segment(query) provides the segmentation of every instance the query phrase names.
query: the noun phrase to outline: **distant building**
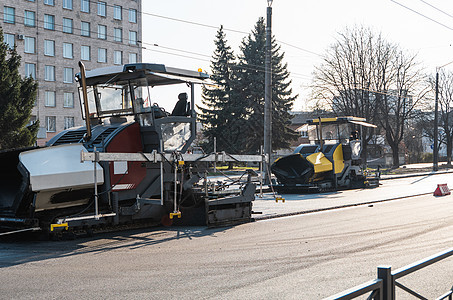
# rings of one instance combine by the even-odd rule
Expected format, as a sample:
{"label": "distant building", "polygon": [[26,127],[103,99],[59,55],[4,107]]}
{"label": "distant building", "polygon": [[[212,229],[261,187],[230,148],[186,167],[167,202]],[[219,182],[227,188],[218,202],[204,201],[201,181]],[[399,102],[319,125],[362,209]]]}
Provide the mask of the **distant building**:
{"label": "distant building", "polygon": [[17,47],[17,51],[22,57],[21,73],[25,76],[30,76],[38,80],[39,86],[36,104],[30,122],[40,121],[40,130],[38,136],[38,144],[42,145],[59,131],[72,127],[82,125],[81,112],[77,86],[74,80],[74,75],[79,71],[78,60],[83,61],[87,69],[130,63],[141,62],[142,58],[141,43],[142,30],[141,19],[141,0],[106,0],[102,1],[84,0],[2,0],[2,21],[0,25],[3,29],[4,39],[11,47]]}
{"label": "distant building", "polygon": [[292,111],[290,112],[293,116],[291,123],[290,128],[298,133],[299,135],[297,140],[292,142],[291,145],[291,149],[295,149],[298,145],[306,143],[309,143],[308,137],[308,133],[306,124],[308,119],[313,119],[314,112],[296,111]]}
{"label": "distant building", "polygon": [[292,111],[290,112],[293,117],[291,121],[291,125],[289,127],[295,131],[298,132],[299,136],[297,140],[291,143],[291,149],[295,149],[299,145],[305,143],[309,143],[308,136],[308,131],[307,120],[316,118],[321,117],[330,117],[335,115],[331,112],[327,111],[309,111],[311,112],[303,111]]}

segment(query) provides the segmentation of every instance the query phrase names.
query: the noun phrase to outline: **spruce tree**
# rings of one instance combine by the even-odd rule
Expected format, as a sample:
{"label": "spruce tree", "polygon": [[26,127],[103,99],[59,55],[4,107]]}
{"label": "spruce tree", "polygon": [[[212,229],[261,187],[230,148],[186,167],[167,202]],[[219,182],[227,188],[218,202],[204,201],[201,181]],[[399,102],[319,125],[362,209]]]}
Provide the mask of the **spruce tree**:
{"label": "spruce tree", "polygon": [[0,150],[24,147],[33,145],[36,141],[36,137],[39,126],[37,122],[33,125],[26,127],[30,119],[31,112],[35,102],[37,90],[37,82],[31,77],[21,78],[19,71],[21,59],[15,48],[10,50],[8,46],[4,41],[2,31],[0,28]]}
{"label": "spruce tree", "polygon": [[[234,86],[239,96],[243,102],[243,109],[246,114],[247,127],[245,140],[246,142],[245,148],[247,153],[256,153],[264,143],[264,99],[265,77],[265,50],[266,42],[265,23],[262,17],[257,22],[253,31],[243,41],[240,47],[241,53],[239,57],[238,70]],[[283,64],[284,54],[279,52],[282,52],[273,35],[271,43],[272,75],[272,149],[288,148],[292,140],[297,139],[297,134],[289,127],[292,117],[289,112],[297,95],[292,96],[291,82],[287,68],[287,64]]]}
{"label": "spruce tree", "polygon": [[237,97],[233,95],[234,91],[232,85],[234,76],[235,56],[230,46],[227,45],[226,36],[221,25],[217,33],[215,42],[216,48],[213,55],[211,63],[211,74],[210,78],[213,82],[215,86],[203,86],[202,102],[203,106],[198,106],[200,111],[199,120],[204,126],[203,134],[207,139],[207,143],[204,145],[207,151],[212,151],[214,137],[216,137],[218,151],[225,151],[231,153],[240,153],[242,149],[242,138],[241,134],[242,112],[238,107],[236,101]]}

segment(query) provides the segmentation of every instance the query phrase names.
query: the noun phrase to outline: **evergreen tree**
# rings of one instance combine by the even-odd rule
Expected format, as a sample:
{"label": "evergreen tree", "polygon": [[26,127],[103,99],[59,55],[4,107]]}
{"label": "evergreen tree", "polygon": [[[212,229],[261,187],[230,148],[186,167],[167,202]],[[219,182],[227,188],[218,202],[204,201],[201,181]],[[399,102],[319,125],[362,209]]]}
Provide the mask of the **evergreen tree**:
{"label": "evergreen tree", "polygon": [[205,148],[209,151],[213,151],[213,142],[215,136],[216,138],[218,151],[225,151],[231,153],[241,153],[242,145],[241,127],[242,121],[242,112],[238,108],[235,100],[238,98],[233,96],[234,91],[232,85],[234,74],[235,57],[231,47],[227,45],[226,37],[222,25],[217,33],[215,42],[216,48],[214,52],[211,64],[211,74],[210,79],[214,82],[215,86],[204,86],[202,98],[203,107],[198,106],[200,111],[199,120],[204,126],[203,134],[208,140]]}
{"label": "evergreen tree", "polygon": [[[239,57],[238,70],[234,86],[237,91],[237,95],[242,99],[243,106],[243,110],[246,114],[247,127],[246,136],[243,137],[246,143],[245,148],[246,152],[251,153],[256,153],[264,143],[264,114],[265,66],[265,60],[266,38],[264,18],[260,18],[257,22],[254,29],[250,35],[244,39],[240,48],[242,53]],[[291,82],[287,68],[287,64],[283,63],[284,54],[280,52],[281,48],[277,44],[274,37],[272,37],[271,45],[272,75],[272,149],[288,148],[291,141],[297,139],[297,133],[288,127],[291,123],[291,116],[289,112],[297,96],[291,96],[293,90],[289,87]]]}
{"label": "evergreen tree", "polygon": [[36,141],[36,137],[39,125],[36,121],[32,126],[27,126],[36,97],[37,89],[37,82],[31,77],[21,78],[19,71],[21,58],[15,49],[9,49],[7,44],[4,43],[2,30],[0,28],[0,149],[8,149],[29,146],[33,145]]}

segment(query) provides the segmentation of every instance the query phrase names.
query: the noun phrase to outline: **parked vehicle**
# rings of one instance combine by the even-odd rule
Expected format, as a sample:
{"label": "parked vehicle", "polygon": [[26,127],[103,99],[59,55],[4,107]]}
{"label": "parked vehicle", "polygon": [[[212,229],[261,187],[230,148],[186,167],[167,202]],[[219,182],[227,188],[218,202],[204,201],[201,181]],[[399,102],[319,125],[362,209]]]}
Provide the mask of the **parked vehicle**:
{"label": "parked vehicle", "polygon": [[375,186],[379,186],[379,175],[373,176],[368,176],[361,158],[362,145],[361,134],[361,126],[376,127],[362,118],[347,116],[349,117],[322,118],[307,120],[310,144],[300,144],[292,154],[277,159],[271,166],[272,173],[276,176],[278,183],[272,186],[279,192],[316,192],[328,190],[344,189]]}

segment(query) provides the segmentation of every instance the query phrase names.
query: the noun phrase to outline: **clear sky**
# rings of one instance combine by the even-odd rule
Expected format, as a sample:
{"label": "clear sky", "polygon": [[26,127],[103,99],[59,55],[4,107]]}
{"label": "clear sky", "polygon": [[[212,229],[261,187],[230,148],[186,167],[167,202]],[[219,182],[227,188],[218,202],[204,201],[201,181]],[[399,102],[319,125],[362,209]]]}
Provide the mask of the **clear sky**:
{"label": "clear sky", "polygon": [[[401,48],[416,54],[428,74],[434,73],[436,68],[453,61],[453,1],[445,0],[322,0],[315,1],[296,0],[273,0],[272,33],[281,44],[291,76],[293,92],[300,95],[293,109],[302,110],[310,93],[309,88],[313,66],[321,64],[321,57],[329,46],[334,43],[338,32],[356,25],[364,25],[383,35],[388,41],[399,44]],[[170,66],[196,70],[200,68],[210,73],[210,59],[215,48],[214,42],[216,32],[220,24],[224,26],[228,42],[237,55],[241,41],[253,28],[259,17],[266,17],[267,0],[231,0],[227,1],[209,0],[142,0],[143,44],[143,62],[161,63]],[[167,92],[170,98],[164,106],[169,110],[175,104],[178,91]],[[453,63],[445,68],[453,71]]]}

